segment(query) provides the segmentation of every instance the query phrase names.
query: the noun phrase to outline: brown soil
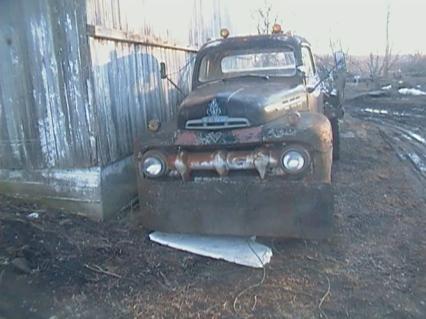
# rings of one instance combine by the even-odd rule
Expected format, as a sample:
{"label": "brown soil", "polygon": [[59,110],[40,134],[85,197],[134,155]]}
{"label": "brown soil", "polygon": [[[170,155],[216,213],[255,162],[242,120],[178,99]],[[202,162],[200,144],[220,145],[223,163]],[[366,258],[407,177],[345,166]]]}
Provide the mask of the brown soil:
{"label": "brown soil", "polygon": [[[407,161],[400,157],[383,134],[384,130],[373,122],[348,115],[342,125],[342,159],[334,165],[333,176],[336,196],[335,233],[330,239],[322,242],[295,240],[260,240],[273,247],[274,255],[266,270],[258,270],[197,256],[163,247],[149,241],[143,231],[132,225],[129,210],[115,220],[99,224],[78,216],[72,216],[59,212],[45,210],[8,198],[0,197],[0,318],[426,318],[426,190],[426,179]],[[424,100],[414,98],[409,101],[426,112]],[[348,107],[349,113],[358,116],[359,100]],[[39,219],[31,220],[27,215],[38,211]],[[373,99],[365,99],[362,104],[375,104]]]}

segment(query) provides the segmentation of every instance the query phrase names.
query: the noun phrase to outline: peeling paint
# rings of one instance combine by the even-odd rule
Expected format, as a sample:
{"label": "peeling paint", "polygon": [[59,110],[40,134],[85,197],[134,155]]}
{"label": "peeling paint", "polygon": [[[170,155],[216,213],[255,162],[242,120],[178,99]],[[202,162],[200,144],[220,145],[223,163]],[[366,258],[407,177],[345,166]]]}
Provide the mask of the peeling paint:
{"label": "peeling paint", "polygon": [[100,168],[93,168],[89,169],[81,170],[83,169],[61,170],[49,170],[41,172],[41,176],[42,176],[51,180],[56,180],[62,183],[69,183],[73,185],[77,188],[98,187],[100,184]]}
{"label": "peeling paint", "polygon": [[12,41],[10,46],[0,48],[3,62],[0,67],[1,74],[11,74],[11,77],[0,77],[0,102],[0,113],[4,111],[6,115],[0,134],[3,154],[0,158],[0,167],[15,169],[71,168],[77,166],[86,167],[96,164],[96,145],[93,141],[94,129],[94,116],[90,108],[95,102],[88,99],[93,86],[89,87],[86,83],[90,82],[90,73],[88,47],[85,37],[86,24],[84,3],[71,1],[55,2],[47,2],[39,0],[28,2],[7,0],[2,2],[0,13],[0,31],[6,30],[11,34],[28,34]]}
{"label": "peeling paint", "polygon": [[[99,169],[107,168],[108,174],[115,177],[114,183],[123,175],[129,177],[128,158],[133,152],[133,140],[144,131],[149,120],[155,118],[165,122],[172,118],[182,97],[173,86],[159,77],[159,62],[165,62],[171,79],[179,85],[184,92],[189,92],[190,87],[194,53],[184,49],[196,43],[201,44],[220,31],[222,15],[218,0],[201,1],[197,0],[170,1],[170,5],[183,10],[184,19],[156,19],[155,15],[175,15],[176,11],[164,12],[164,6],[153,0],[87,0],[81,1],[5,0],[0,3],[0,34],[12,39],[6,46],[6,41],[0,41],[0,73],[9,75],[0,77],[0,171],[0,180],[13,183],[20,177],[23,185],[37,185],[39,190],[49,189],[50,193],[42,195],[51,200],[66,198],[85,201],[85,195],[89,194],[88,201],[100,202],[101,183]],[[159,43],[170,43],[170,49],[123,41],[94,39],[88,33],[87,24],[119,30],[121,34],[136,34],[153,37]],[[175,44],[180,44],[183,50],[172,49]],[[127,165],[120,164],[125,158]]]}

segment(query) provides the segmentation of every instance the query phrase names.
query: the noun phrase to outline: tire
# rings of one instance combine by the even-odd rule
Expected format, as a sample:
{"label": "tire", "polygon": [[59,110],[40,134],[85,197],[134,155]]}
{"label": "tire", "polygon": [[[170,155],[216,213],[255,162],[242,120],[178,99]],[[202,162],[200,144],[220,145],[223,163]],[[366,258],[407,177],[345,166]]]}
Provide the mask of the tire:
{"label": "tire", "polygon": [[330,121],[332,129],[333,156],[333,160],[339,160],[340,158],[340,140],[339,123],[337,118],[331,118]]}

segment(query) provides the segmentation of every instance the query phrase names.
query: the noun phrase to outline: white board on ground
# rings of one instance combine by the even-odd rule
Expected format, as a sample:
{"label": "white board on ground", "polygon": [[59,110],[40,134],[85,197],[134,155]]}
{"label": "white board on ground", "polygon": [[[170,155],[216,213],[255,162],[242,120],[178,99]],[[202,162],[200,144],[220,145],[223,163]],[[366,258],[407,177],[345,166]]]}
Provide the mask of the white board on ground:
{"label": "white board on ground", "polygon": [[426,95],[426,92],[423,91],[418,89],[412,88],[402,88],[398,90],[399,93],[403,95],[413,95],[415,96]]}
{"label": "white board on ground", "polygon": [[165,233],[156,231],[150,234],[149,238],[153,241],[163,245],[200,255],[217,259],[221,259],[230,262],[246,266],[257,268],[261,268],[269,262],[272,256],[272,252],[269,247],[255,241],[255,238],[227,236],[206,236],[186,234],[179,234]]}

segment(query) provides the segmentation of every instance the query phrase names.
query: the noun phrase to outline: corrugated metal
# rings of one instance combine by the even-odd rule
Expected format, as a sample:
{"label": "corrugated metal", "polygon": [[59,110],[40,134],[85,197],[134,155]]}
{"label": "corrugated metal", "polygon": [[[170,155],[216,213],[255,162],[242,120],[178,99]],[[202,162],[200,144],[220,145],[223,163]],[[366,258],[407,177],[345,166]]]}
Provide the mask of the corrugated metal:
{"label": "corrugated metal", "polygon": [[98,31],[93,32],[90,41],[90,46],[94,84],[94,94],[96,102],[100,136],[105,137],[99,140],[98,148],[101,164],[112,162],[132,153],[134,140],[146,127],[148,121],[154,117],[163,121],[170,120],[182,98],[178,91],[167,81],[160,79],[159,68],[160,62],[165,62],[171,77],[185,92],[189,92],[194,54],[190,48],[198,46],[219,33],[221,22],[221,14],[220,1],[216,0],[207,1],[195,0],[165,0],[161,1],[147,0],[88,0],[88,24]]}
{"label": "corrugated metal", "polygon": [[[43,0],[1,0],[0,5],[0,98],[0,168],[13,169],[70,168],[105,165],[131,155],[134,140],[145,127],[148,120],[155,117],[165,121],[172,117],[182,96],[169,82],[159,78],[159,62],[166,62],[171,78],[188,93],[189,87],[193,53],[190,48],[199,46],[209,38],[216,37],[223,22],[223,5],[220,0],[80,0],[49,1]],[[119,35],[110,39],[91,33],[87,25],[114,32]],[[147,38],[150,44],[135,39]]]}
{"label": "corrugated metal", "polygon": [[225,8],[226,1],[216,0],[87,0],[87,8],[88,24],[95,25],[100,25],[110,29],[120,30],[137,34],[154,36],[160,42],[198,47],[204,43],[207,39],[217,37],[219,29],[225,25],[229,25],[229,20]]}
{"label": "corrugated metal", "polygon": [[170,76],[186,91],[188,92],[191,69],[190,65],[180,71],[181,66],[189,63],[193,53],[187,52],[115,41],[90,39],[91,55],[93,67],[94,89],[94,95],[96,102],[96,113],[98,118],[99,136],[104,137],[99,139],[98,149],[101,163],[105,164],[114,161],[132,153],[133,149],[133,142],[146,127],[149,120],[155,118],[165,121],[169,120],[174,113],[181,98],[178,91],[167,81],[160,79],[159,62],[166,62],[169,72],[174,75]]}
{"label": "corrugated metal", "polygon": [[87,167],[92,165],[95,160],[95,150],[93,140],[93,121],[87,83],[90,75],[87,40],[85,33],[85,7],[83,2],[70,0],[62,1],[25,0],[15,1],[8,0],[0,2],[0,168],[22,168]]}
{"label": "corrugated metal", "polygon": [[185,92],[189,91],[194,50],[209,38],[216,37],[223,22],[223,4],[218,0],[0,0],[0,192],[37,200],[53,207],[82,213],[97,218],[102,218],[126,205],[136,194],[136,182],[132,157],[134,141],[146,127],[148,121],[154,117],[166,122],[173,116],[182,97],[170,83],[159,76],[159,62],[166,62],[170,76]]}

